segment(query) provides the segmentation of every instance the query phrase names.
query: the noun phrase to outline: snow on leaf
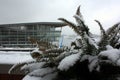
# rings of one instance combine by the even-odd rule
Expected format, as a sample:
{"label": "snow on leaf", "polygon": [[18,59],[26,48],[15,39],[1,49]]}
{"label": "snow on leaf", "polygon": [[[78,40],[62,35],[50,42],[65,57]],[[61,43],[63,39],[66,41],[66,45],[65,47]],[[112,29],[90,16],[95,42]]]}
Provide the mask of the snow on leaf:
{"label": "snow on leaf", "polygon": [[74,65],[79,58],[81,54],[82,53],[76,53],[78,54],[73,54],[64,58],[60,63],[58,67],[58,69],[63,70],[61,71],[65,70],[66,71],[67,70]]}
{"label": "snow on leaf", "polygon": [[57,72],[54,72],[54,73],[46,75],[46,76],[40,79],[41,80],[54,80],[56,78],[57,74]]}
{"label": "snow on leaf", "polygon": [[27,75],[21,80],[52,80],[57,76],[57,72],[54,72],[54,73],[46,75],[47,76],[42,77],[38,76],[33,76]]}
{"label": "snow on leaf", "polygon": [[21,80],[41,80],[41,78],[39,77],[32,76],[28,75],[27,75]]}
{"label": "snow on leaf", "polygon": [[94,71],[92,70],[97,70],[98,65],[97,67],[98,59],[99,58],[95,58],[94,56],[94,58],[88,66],[90,72]]}
{"label": "snow on leaf", "polygon": [[57,69],[48,67],[46,68],[37,69],[33,71],[30,73],[28,74],[31,76],[36,76],[40,77],[38,76],[42,77],[55,71]]}
{"label": "snow on leaf", "polygon": [[116,62],[120,57],[120,50],[116,49],[112,49],[108,50],[100,52],[101,53],[97,56],[102,57],[106,57],[113,62]]}
{"label": "snow on leaf", "polygon": [[[98,57],[97,56],[91,56],[91,55],[83,55],[80,60],[80,62],[86,61],[85,60],[88,60],[89,61],[88,67],[90,72],[92,72],[93,70],[97,70],[97,68],[100,66],[97,66],[98,63]],[[99,69],[98,70],[99,70]]]}
{"label": "snow on leaf", "polygon": [[89,44],[93,45],[93,47],[94,45],[97,50],[98,48],[98,47],[95,41],[93,39],[92,41],[92,37],[91,39],[88,35],[85,35],[86,38],[88,38]]}
{"label": "snow on leaf", "polygon": [[80,62],[85,61],[83,60],[88,60],[90,64],[91,62],[93,62],[91,61],[97,58],[97,56],[85,55],[83,55],[80,60]]}
{"label": "snow on leaf", "polygon": [[36,48],[36,49],[31,52],[31,53],[38,52],[40,54],[44,53],[38,49],[40,48]]}
{"label": "snow on leaf", "polygon": [[106,46],[107,50],[109,50],[113,49],[113,47],[109,45]]}
{"label": "snow on leaf", "polygon": [[120,59],[117,61],[117,65],[120,66]]}
{"label": "snow on leaf", "polygon": [[22,70],[26,70],[30,72],[34,71],[33,70],[41,68],[45,63],[46,62],[43,62],[39,63],[33,63],[24,65],[21,69]]}

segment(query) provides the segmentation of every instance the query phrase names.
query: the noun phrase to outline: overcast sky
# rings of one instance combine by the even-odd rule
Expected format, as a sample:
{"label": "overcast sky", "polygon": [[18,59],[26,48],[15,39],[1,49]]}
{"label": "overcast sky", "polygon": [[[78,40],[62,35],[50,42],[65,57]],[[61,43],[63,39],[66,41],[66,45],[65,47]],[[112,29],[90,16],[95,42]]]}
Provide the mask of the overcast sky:
{"label": "overcast sky", "polygon": [[[99,28],[97,24],[97,23],[94,22],[95,19],[99,20],[103,25],[105,29],[106,29],[114,24],[118,22],[120,22],[120,0],[0,0],[0,24],[11,23],[15,23],[32,22],[54,22],[59,20],[56,20],[60,17],[62,17],[74,22],[75,22],[73,16],[75,13],[76,9],[80,4],[81,6],[81,13],[82,13],[87,25],[88,25],[91,31],[96,34],[99,34]],[[66,27],[64,28],[63,29],[63,33],[61,34],[73,34],[73,32],[70,28]]]}

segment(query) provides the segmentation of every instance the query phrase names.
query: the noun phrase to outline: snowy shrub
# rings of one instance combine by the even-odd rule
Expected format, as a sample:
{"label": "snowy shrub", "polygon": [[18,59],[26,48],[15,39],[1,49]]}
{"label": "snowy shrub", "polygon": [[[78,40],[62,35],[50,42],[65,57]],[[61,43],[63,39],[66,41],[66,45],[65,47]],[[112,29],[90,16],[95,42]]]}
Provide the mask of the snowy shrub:
{"label": "snowy shrub", "polygon": [[[73,42],[72,41],[70,49],[69,47],[60,48],[48,47],[43,49],[43,47],[39,44],[37,44],[39,48],[31,52],[31,56],[33,57],[33,60],[28,62],[20,63],[16,65],[15,65],[10,69],[9,73],[24,73],[26,76],[22,79],[25,80],[90,80],[119,80],[120,78],[120,38],[120,23],[118,23],[114,25],[107,30],[105,31],[102,26],[100,22],[97,20],[95,20],[98,24],[100,28],[101,32],[100,40],[96,42],[95,41],[93,35],[89,30],[88,26],[86,25],[84,20],[80,12],[80,6],[79,6],[74,17],[77,23],[77,24],[71,22],[63,18],[59,18],[59,19],[70,27],[76,32],[79,37],[79,39],[75,39],[77,40]],[[37,43],[34,39],[31,39],[32,42]]]}
{"label": "snowy shrub", "polygon": [[63,59],[62,60],[59,64],[58,67],[59,70],[63,71],[63,70],[67,71],[69,68],[69,67],[73,66],[76,62],[77,61],[78,61],[80,57],[80,53],[76,53],[78,54],[73,54],[69,56],[68,56]]}

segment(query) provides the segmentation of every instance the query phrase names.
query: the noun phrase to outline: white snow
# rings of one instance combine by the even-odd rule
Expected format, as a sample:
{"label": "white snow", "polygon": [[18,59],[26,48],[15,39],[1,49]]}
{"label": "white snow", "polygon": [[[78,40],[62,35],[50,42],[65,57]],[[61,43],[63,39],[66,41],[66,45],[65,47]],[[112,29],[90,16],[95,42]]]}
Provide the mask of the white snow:
{"label": "white snow", "polygon": [[111,49],[109,50],[108,50],[100,52],[99,56],[102,56],[100,57],[105,56],[106,57],[113,62],[116,62],[120,57],[120,50],[116,49]]}
{"label": "white snow", "polygon": [[43,62],[39,63],[33,63],[24,65],[21,69],[22,70],[26,70],[30,72],[34,71],[32,70],[40,69],[45,63],[46,62]]}
{"label": "white snow", "polygon": [[[44,62],[41,62],[41,63],[34,63],[34,64],[33,63],[31,65],[26,65],[22,67],[22,69],[26,69],[29,68],[29,70],[31,70],[30,73],[28,74],[22,80],[53,80],[56,76],[57,75],[56,68],[50,68],[50,67],[47,67],[47,68],[41,68],[43,64],[44,65]],[[33,65],[32,65],[33,64]]]}
{"label": "white snow", "polygon": [[38,49],[40,48],[37,48],[35,49],[31,52],[31,54],[35,52],[38,52],[40,54],[44,53]]}
{"label": "white snow", "polygon": [[100,35],[94,34],[91,35],[92,39],[94,39],[96,43],[99,43],[100,39]]}
{"label": "white snow", "polygon": [[31,76],[38,76],[43,77],[49,74],[50,74],[55,71],[55,68],[50,68],[49,67],[45,68],[37,69],[33,71],[30,73],[28,74]]}
{"label": "white snow", "polygon": [[31,55],[30,57],[30,52],[14,51],[0,51],[0,64],[14,64],[19,63],[32,59]]}
{"label": "white snow", "polygon": [[46,75],[47,76],[41,77],[32,76],[28,75],[26,76],[21,80],[52,80],[56,77],[57,73],[58,72],[54,72],[54,73]]}
{"label": "white snow", "polygon": [[90,72],[91,72],[96,69],[97,70],[98,65],[97,67],[98,57],[97,56],[85,55],[83,55],[80,60],[80,62],[85,61],[83,60],[88,60],[89,62],[89,63],[88,67]]}
{"label": "white snow", "polygon": [[79,41],[79,39],[77,39],[75,40],[76,46],[81,47],[82,47],[82,45]]}
{"label": "white snow", "polygon": [[22,80],[41,80],[41,78],[40,77],[30,76],[29,75],[25,76]]}
{"label": "white snow", "polygon": [[95,41],[87,35],[84,36],[88,39],[88,40],[90,44],[94,46],[98,49],[98,47]]}
{"label": "white snow", "polygon": [[85,61],[83,60],[88,60],[89,62],[89,63],[93,61],[91,60],[97,59],[97,56],[85,55],[83,55],[80,60],[80,62]]}
{"label": "white snow", "polygon": [[78,54],[73,54],[64,58],[60,63],[58,67],[58,69],[63,70],[61,71],[65,70],[66,71],[67,70],[74,65],[79,58],[81,53],[76,53]]}
{"label": "white snow", "polygon": [[106,46],[107,50],[109,50],[113,49],[113,47],[109,45]]}
{"label": "white snow", "polygon": [[57,72],[56,72],[49,74],[39,80],[55,80],[56,76],[57,76]]}
{"label": "white snow", "polygon": [[116,62],[119,67],[120,65],[120,59],[118,60],[116,61],[118,62]]}
{"label": "white snow", "polygon": [[72,16],[74,17],[78,20],[76,21],[78,24],[79,27],[81,21],[85,22],[84,21],[84,20],[81,14],[80,15],[76,15]]}
{"label": "white snow", "polygon": [[98,60],[99,59],[95,58],[92,60],[93,61],[89,63],[88,67],[90,72],[91,72],[96,69],[97,70],[98,65],[97,67]]}

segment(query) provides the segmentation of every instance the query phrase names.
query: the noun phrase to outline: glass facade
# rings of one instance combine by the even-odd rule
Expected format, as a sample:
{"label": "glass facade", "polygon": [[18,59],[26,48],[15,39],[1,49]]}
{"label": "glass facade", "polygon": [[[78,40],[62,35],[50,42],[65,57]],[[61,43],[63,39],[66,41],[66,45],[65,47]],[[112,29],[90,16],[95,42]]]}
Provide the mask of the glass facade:
{"label": "glass facade", "polygon": [[42,40],[52,42],[58,42],[61,32],[61,30],[55,30],[56,26],[58,27],[62,27],[64,25],[59,25],[59,26],[53,23],[45,25],[47,24],[43,23],[45,24],[36,23],[32,24],[16,24],[4,25],[0,25],[0,46],[5,47],[23,47],[21,48],[26,47],[33,47],[35,46],[28,41],[28,37],[30,37],[34,38],[38,40]]}

